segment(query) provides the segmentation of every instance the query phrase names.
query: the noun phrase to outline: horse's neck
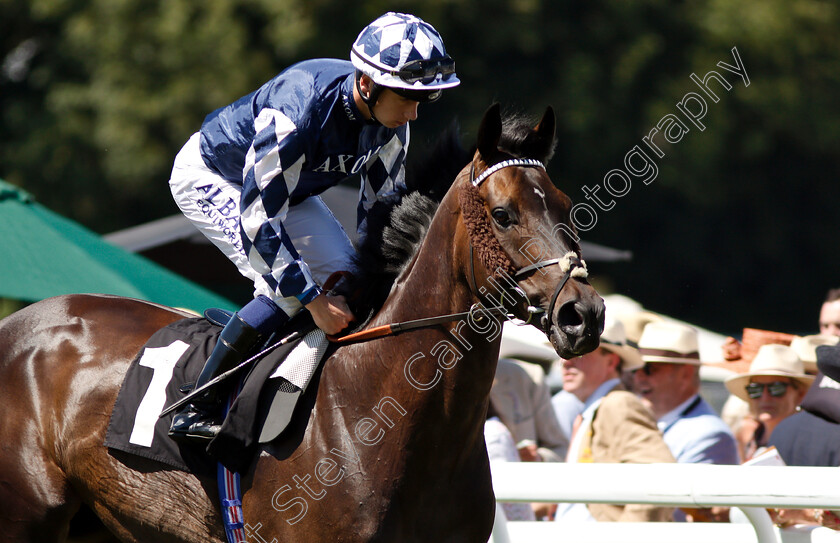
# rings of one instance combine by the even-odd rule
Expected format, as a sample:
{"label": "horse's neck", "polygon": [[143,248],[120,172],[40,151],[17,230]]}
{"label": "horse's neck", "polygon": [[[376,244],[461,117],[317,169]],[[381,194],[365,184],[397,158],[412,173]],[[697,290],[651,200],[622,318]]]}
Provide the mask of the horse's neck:
{"label": "horse's neck", "polygon": [[391,293],[385,303],[378,319],[409,319],[449,314],[466,311],[474,301],[468,286],[464,280],[463,265],[463,252],[456,247],[456,231],[459,227],[460,214],[455,212],[457,198],[453,197],[454,190],[450,190],[441,203],[424,239],[415,256],[403,272],[397,279]]}
{"label": "horse's neck", "polygon": [[[405,392],[406,401],[412,404],[405,409],[417,420],[439,425],[442,439],[479,439],[483,428],[484,410],[492,383],[500,344],[501,322],[495,319],[490,326],[478,327],[469,319],[463,317],[440,326],[402,333],[392,359],[403,371],[392,368],[385,387]],[[460,241],[460,213],[453,213],[453,195],[449,194],[443,201],[423,243],[412,262],[398,279],[375,324],[393,323],[467,312],[476,301],[467,284],[464,261],[468,252]]]}

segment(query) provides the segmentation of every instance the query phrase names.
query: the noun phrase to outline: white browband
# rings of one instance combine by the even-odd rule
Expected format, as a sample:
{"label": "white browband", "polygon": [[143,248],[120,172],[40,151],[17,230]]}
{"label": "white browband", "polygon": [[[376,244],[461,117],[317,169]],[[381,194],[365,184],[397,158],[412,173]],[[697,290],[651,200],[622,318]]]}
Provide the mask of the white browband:
{"label": "white browband", "polygon": [[512,159],[500,162],[486,169],[476,178],[472,180],[472,184],[477,187],[489,176],[497,171],[506,167],[515,166],[538,167],[545,170],[545,166],[541,161],[534,159]]}

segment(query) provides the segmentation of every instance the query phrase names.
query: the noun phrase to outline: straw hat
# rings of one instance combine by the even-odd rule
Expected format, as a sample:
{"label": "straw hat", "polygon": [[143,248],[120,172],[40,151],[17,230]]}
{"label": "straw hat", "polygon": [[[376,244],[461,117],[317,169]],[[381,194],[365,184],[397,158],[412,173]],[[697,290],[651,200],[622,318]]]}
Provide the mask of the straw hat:
{"label": "straw hat", "polygon": [[769,344],[761,347],[752,362],[747,373],[730,377],[725,381],[725,385],[729,392],[745,401],[749,401],[745,388],[752,376],[775,376],[786,377],[799,382],[806,390],[815,378],[805,374],[803,363],[791,347],[777,344]]}
{"label": "straw hat", "polygon": [[818,370],[816,348],[821,345],[835,345],[840,341],[840,337],[831,335],[821,334],[816,335],[800,336],[795,337],[791,342],[790,347],[795,351],[797,355],[803,363],[805,372],[809,374],[816,374]]}
{"label": "straw hat", "polygon": [[619,356],[622,362],[621,371],[632,371],[640,368],[644,365],[637,349],[627,344],[625,329],[623,324],[617,320],[608,320],[600,337],[600,347]]}
{"label": "straw hat", "polygon": [[749,370],[750,364],[762,346],[770,344],[790,345],[795,336],[791,334],[751,328],[744,328],[740,342],[733,337],[728,337],[722,347],[722,356],[725,361],[718,363],[705,363],[705,365],[724,368],[739,373],[745,373]]}
{"label": "straw hat", "polygon": [[671,322],[651,322],[645,326],[644,330],[639,340],[639,349],[643,362],[675,363],[701,365],[700,361],[697,330],[690,326]]}
{"label": "straw hat", "polygon": [[632,345],[638,345],[641,336],[646,325],[652,322],[660,322],[664,321],[663,317],[649,311],[636,311],[636,312],[625,314],[617,317],[625,327],[627,342]]}

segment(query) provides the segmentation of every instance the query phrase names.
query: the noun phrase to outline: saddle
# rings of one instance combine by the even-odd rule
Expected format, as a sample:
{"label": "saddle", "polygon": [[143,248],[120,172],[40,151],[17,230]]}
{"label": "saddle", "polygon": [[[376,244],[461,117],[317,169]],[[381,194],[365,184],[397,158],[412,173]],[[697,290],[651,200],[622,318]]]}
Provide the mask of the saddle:
{"label": "saddle", "polygon": [[[184,397],[192,388],[183,384],[194,382],[216,342],[219,334],[232,315],[222,310],[215,309],[206,311],[205,317],[179,320],[156,332],[139,352],[128,369],[113,409],[104,444],[110,449],[155,460],[175,469],[213,476],[217,461],[233,472],[243,472],[248,468],[260,443],[284,440],[283,433],[293,416],[304,415],[298,407],[299,400],[314,382],[316,391],[320,365],[328,346],[324,333],[314,325],[308,312],[301,312],[281,332],[270,337],[256,349],[247,366],[223,385],[233,390],[227,405],[226,416],[218,436],[204,447],[195,444],[175,443],[167,434],[174,413],[159,417],[164,408]],[[303,337],[277,347],[273,347],[284,337],[299,331]]]}

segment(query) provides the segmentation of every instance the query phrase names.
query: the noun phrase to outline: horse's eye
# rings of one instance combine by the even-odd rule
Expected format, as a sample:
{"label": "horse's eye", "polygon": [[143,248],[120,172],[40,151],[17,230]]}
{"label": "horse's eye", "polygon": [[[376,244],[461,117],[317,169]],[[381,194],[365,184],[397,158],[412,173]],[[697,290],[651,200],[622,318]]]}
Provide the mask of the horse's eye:
{"label": "horse's eye", "polygon": [[496,208],[492,210],[492,216],[494,220],[500,227],[504,228],[508,228],[513,222],[510,216],[506,210],[502,208]]}

